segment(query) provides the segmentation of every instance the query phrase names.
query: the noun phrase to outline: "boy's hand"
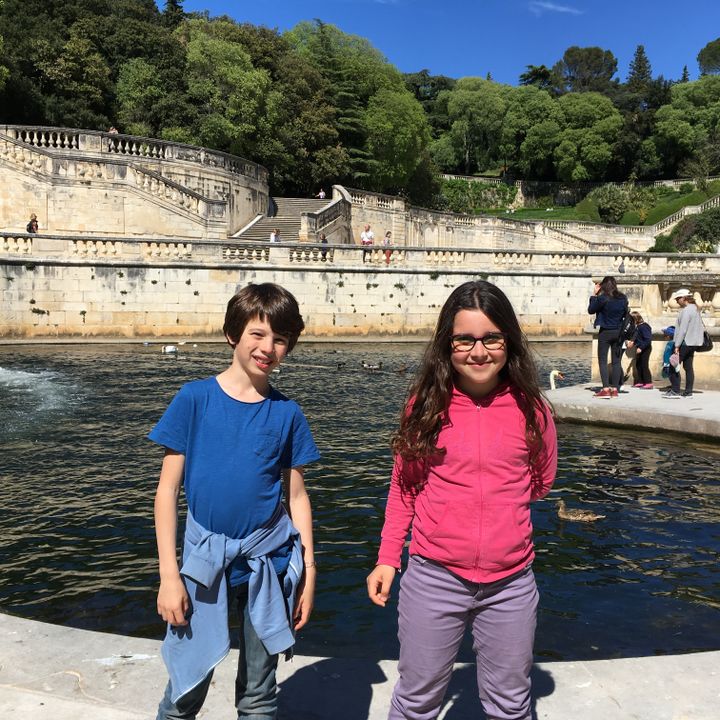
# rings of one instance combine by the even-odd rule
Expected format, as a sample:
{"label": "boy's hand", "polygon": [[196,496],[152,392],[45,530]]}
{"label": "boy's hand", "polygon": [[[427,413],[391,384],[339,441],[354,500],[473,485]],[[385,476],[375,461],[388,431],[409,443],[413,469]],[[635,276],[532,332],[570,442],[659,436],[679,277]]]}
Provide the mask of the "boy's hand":
{"label": "boy's hand", "polygon": [[367,586],[369,598],[374,604],[385,607],[390,595],[390,591],[396,572],[394,567],[387,565],[377,565],[367,578]]}
{"label": "boy's hand", "polygon": [[316,566],[311,566],[304,569],[303,575],[298,588],[293,615],[294,628],[295,632],[306,625],[310,617],[314,603],[314,599],[316,579]]}
{"label": "boy's hand", "polygon": [[188,594],[182,581],[178,573],[176,578],[161,580],[157,601],[157,606],[158,614],[162,616],[163,620],[174,626],[184,626],[188,624],[187,615],[190,608],[190,603]]}

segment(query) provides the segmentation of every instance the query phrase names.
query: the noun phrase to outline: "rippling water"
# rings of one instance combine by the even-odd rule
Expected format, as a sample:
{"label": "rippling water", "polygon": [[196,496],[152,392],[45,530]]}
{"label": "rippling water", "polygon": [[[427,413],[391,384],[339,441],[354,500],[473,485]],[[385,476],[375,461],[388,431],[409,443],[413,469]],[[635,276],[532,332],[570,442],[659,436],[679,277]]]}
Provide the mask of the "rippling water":
{"label": "rippling water", "polygon": [[[0,348],[0,509],[0,609],[19,615],[91,629],[160,638],[164,630],[154,611],[157,576],[151,506],[163,451],[143,439],[182,382],[219,372],[229,357],[221,345],[183,346],[179,357],[161,355],[158,345],[4,347]],[[667,435],[561,425],[559,477],[549,499],[533,506],[538,556],[535,567],[541,591],[541,610],[536,645],[538,659],[578,659],[718,649],[720,612],[718,447]],[[419,344],[301,344],[273,380],[280,390],[301,402],[324,458],[306,472],[314,510],[319,576],[316,610],[297,647],[302,654],[397,657],[396,611],[372,607],[365,597],[364,578],[374,562],[391,462],[388,445],[410,375],[396,371],[415,364],[422,350]],[[536,344],[543,378],[554,367],[562,368],[570,384],[589,380],[589,347],[585,344]],[[551,499],[563,496],[571,507],[591,508],[608,516],[596,524],[563,523]],[[362,371],[360,361],[383,362],[383,372]],[[462,648],[461,659],[471,659],[469,643]]]}

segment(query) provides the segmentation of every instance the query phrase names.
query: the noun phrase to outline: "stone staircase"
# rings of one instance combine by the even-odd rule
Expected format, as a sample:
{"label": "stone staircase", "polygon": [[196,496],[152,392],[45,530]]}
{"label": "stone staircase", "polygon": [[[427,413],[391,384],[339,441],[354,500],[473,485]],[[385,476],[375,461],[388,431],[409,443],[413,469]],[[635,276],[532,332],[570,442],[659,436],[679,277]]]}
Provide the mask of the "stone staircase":
{"label": "stone staircase", "polygon": [[245,231],[233,236],[244,241],[269,241],[272,230],[276,228],[280,230],[279,241],[297,241],[300,229],[300,218],[302,213],[318,211],[329,203],[331,199],[287,198],[278,198],[272,198],[276,209],[276,214],[272,216],[265,216]]}

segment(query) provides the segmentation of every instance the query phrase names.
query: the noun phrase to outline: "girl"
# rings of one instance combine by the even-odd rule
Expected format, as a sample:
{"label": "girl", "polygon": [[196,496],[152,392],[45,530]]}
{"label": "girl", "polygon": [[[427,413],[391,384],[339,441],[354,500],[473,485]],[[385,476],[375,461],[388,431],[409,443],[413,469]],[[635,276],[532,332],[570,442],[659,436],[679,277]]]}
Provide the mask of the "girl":
{"label": "girl", "polygon": [[[693,393],[694,379],[694,369],[693,364],[696,347],[702,346],[704,327],[700,311],[690,290],[686,289],[679,289],[672,296],[681,308],[675,325],[673,361],[671,356],[671,366],[679,367],[681,363],[685,373],[685,389],[681,396],[691,397]],[[670,372],[671,388],[664,397],[673,398],[680,397],[680,375],[676,372]]]}
{"label": "girl", "polygon": [[538,595],[531,564],[534,557],[529,504],[549,493],[557,466],[556,434],[551,411],[541,396],[529,347],[508,299],[496,286],[484,281],[472,281],[459,286],[444,304],[392,443],[395,459],[378,562],[366,581],[371,601],[385,607],[410,525],[412,529],[409,566],[401,582],[399,605],[399,679],[391,700],[390,720],[437,718],[464,632],[469,623],[472,628],[480,699],[488,720],[530,720],[530,677]]}
{"label": "girl", "polygon": [[633,311],[631,315],[635,323],[636,329],[634,339],[626,344],[630,347],[634,347],[636,351],[636,356],[635,365],[637,373],[637,381],[634,385],[635,388],[649,389],[653,388],[652,374],[649,368],[649,363],[652,346],[652,330],[650,325],[644,321],[639,312]]}
{"label": "girl", "polygon": [[[622,321],[628,306],[628,302],[626,296],[618,291],[617,285],[614,277],[606,275],[600,283],[595,283],[595,290],[589,301],[588,312],[596,315],[594,326],[599,328],[598,337],[597,353],[602,389],[596,393],[594,397],[603,398],[617,397],[622,379],[622,369],[621,364],[622,348],[618,340]],[[611,354],[611,376],[608,378],[608,350]]]}

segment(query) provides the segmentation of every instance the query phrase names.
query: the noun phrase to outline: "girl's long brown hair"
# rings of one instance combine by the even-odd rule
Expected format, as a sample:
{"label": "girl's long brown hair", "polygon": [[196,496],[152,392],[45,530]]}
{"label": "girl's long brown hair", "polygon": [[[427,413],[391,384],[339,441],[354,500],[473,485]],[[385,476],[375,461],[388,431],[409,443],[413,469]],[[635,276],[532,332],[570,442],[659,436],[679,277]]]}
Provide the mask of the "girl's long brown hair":
{"label": "girl's long brown hair", "polygon": [[[538,384],[537,371],[527,340],[520,327],[511,303],[498,287],[486,281],[478,280],[465,283],[454,290],[441,310],[433,336],[426,349],[416,376],[409,390],[406,405],[401,416],[399,428],[392,439],[391,446],[394,453],[409,461],[427,462],[433,455],[444,454],[445,450],[437,447],[438,436],[446,420],[454,382],[451,360],[451,339],[455,315],[462,309],[480,309],[506,336],[507,361],[500,374],[500,379],[509,383],[518,400],[526,421],[526,434],[531,465],[543,448],[542,432],[552,410],[543,398]],[[543,428],[537,418],[543,417]]]}

